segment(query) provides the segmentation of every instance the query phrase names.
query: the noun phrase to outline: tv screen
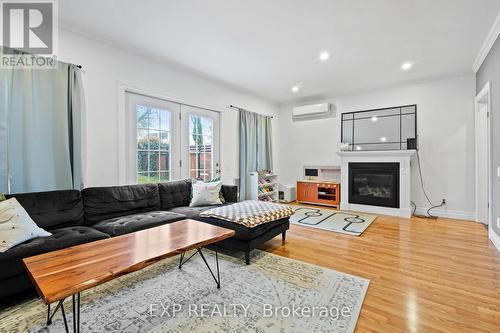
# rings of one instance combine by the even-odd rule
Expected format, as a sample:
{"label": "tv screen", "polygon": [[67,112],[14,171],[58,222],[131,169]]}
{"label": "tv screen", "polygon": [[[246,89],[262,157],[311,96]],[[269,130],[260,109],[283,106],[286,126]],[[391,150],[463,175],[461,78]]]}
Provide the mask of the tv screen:
{"label": "tv screen", "polygon": [[318,176],[318,169],[307,169],[306,167],[305,172],[305,176],[316,176],[314,177]]}

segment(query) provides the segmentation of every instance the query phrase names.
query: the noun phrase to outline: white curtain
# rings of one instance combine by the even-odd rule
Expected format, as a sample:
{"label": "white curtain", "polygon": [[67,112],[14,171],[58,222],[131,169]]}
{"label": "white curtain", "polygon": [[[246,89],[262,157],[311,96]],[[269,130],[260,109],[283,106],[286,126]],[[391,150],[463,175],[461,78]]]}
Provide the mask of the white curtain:
{"label": "white curtain", "polygon": [[84,109],[80,70],[74,65],[58,62],[57,67],[53,69],[0,69],[2,87],[0,117],[0,192],[13,193],[79,188],[83,186],[82,154],[82,122]]}
{"label": "white curtain", "polygon": [[250,172],[265,170],[272,170],[272,137],[271,118],[267,116],[262,115],[244,110],[240,110],[240,133],[239,148],[240,156],[239,161],[240,165],[239,169],[240,181],[239,187],[240,201],[246,200],[250,186],[249,182],[250,178]]}

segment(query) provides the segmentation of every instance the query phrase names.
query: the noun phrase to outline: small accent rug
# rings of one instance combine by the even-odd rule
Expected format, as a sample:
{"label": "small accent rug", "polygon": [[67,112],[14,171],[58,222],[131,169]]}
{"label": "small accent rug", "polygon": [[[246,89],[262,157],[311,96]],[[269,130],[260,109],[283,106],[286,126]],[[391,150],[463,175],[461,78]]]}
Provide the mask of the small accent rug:
{"label": "small accent rug", "polygon": [[290,217],[290,222],[294,224],[342,233],[357,236],[361,235],[377,217],[377,215],[349,212],[338,211],[329,209],[323,209],[314,207],[298,206],[292,206],[296,213]]}
{"label": "small accent rug", "polygon": [[[170,258],[137,272],[122,277],[82,293],[81,304],[81,332],[302,332],[353,332],[369,284],[369,280],[289,259],[255,249],[251,265],[245,265],[241,259],[219,254],[221,278],[221,289],[217,289],[214,281],[199,255],[195,256],[179,270],[177,266],[179,257]],[[0,312],[0,332],[64,332],[64,325],[59,311],[56,315],[51,326],[45,326],[46,316],[46,306],[36,298]],[[72,307],[70,298],[64,303],[69,325],[72,329]],[[215,267],[215,255],[206,249],[206,260]]]}

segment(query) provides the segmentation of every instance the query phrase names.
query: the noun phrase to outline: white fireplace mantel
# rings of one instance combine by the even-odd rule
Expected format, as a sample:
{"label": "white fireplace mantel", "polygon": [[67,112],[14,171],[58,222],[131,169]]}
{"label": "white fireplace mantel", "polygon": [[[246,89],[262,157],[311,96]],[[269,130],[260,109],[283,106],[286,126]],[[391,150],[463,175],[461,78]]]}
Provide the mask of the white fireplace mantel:
{"label": "white fireplace mantel", "polygon": [[[411,217],[411,204],[410,200],[411,186],[410,158],[415,154],[415,150],[402,150],[398,151],[346,151],[337,153],[341,158],[341,198],[340,207],[342,210],[355,211],[404,217]],[[399,163],[400,169],[400,176],[399,174],[400,183],[399,196],[400,208],[393,208],[356,204],[349,203],[349,162],[359,163],[360,162],[386,162]]]}

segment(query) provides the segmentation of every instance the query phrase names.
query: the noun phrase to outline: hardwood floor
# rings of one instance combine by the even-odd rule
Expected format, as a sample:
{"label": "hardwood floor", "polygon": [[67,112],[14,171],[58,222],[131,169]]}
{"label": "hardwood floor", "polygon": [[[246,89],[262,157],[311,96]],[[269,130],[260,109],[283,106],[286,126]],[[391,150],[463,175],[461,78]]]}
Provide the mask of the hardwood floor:
{"label": "hardwood floor", "polygon": [[379,216],[361,236],[357,237],[306,227],[292,225],[287,234],[286,244],[282,246],[281,239],[277,237],[261,248],[272,253],[366,278],[371,281],[355,332],[493,332],[500,333],[500,254],[488,240],[486,227],[478,223],[458,220],[444,219],[431,220],[415,218],[407,219],[385,216]]}

